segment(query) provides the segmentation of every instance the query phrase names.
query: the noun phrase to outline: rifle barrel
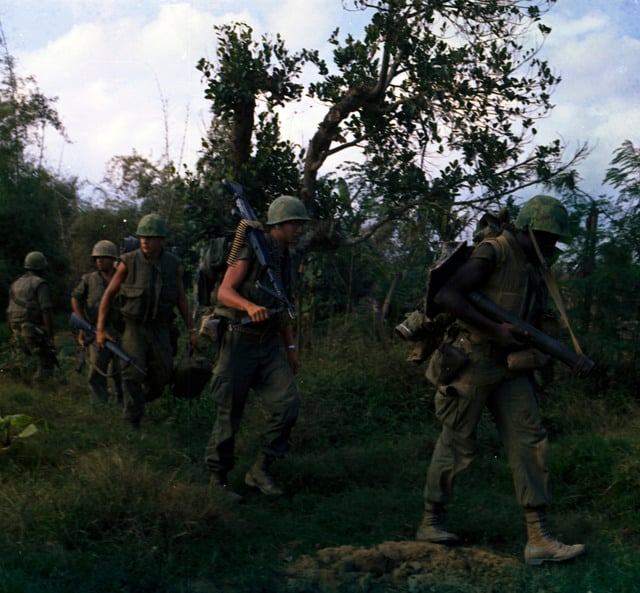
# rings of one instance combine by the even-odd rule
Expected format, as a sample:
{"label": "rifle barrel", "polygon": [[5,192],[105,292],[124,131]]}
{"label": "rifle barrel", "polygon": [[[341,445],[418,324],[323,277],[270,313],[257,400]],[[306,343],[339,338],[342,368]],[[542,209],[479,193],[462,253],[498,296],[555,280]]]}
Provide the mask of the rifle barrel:
{"label": "rifle barrel", "polygon": [[526,332],[528,340],[539,349],[564,363],[581,376],[585,377],[591,373],[595,367],[595,362],[583,355],[578,354],[531,325],[497,305],[480,293],[472,292],[467,296],[483,313],[496,320],[509,323]]}

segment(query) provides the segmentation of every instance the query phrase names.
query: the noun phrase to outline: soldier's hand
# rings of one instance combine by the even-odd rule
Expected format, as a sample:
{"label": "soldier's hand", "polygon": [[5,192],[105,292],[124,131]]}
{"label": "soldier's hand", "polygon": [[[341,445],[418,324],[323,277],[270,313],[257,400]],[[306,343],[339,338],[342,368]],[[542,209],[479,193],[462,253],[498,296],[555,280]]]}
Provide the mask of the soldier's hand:
{"label": "soldier's hand", "polygon": [[103,349],[106,341],[110,341],[115,342],[114,338],[105,330],[96,329],[96,336],[95,341],[98,346]]}
{"label": "soldier's hand", "polygon": [[256,305],[252,303],[248,308],[247,312],[252,322],[257,322],[264,321],[269,318],[269,310],[265,307]]}
{"label": "soldier's hand", "polygon": [[528,335],[527,332],[509,323],[503,322],[497,326],[497,328],[493,338],[499,345],[506,348],[507,347],[516,345],[521,346],[525,345],[528,341],[526,339]]}

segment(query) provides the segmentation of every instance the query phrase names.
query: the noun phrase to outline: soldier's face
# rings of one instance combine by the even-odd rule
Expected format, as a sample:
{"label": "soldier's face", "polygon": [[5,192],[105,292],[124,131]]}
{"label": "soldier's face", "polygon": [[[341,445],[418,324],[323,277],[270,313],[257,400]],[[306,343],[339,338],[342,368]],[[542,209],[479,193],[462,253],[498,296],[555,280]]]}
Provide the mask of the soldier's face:
{"label": "soldier's face", "polygon": [[161,253],[164,240],[162,237],[143,237],[139,237],[140,243],[140,247],[143,253],[147,257],[153,257],[157,256]]}
{"label": "soldier's face", "polygon": [[105,257],[95,257],[95,262],[97,270],[101,272],[108,272],[114,269],[114,265],[115,261],[113,258]]}
{"label": "soldier's face", "polygon": [[305,225],[305,221],[292,220],[292,221],[283,222],[279,226],[282,238],[285,243],[292,245],[296,243],[304,232]]}

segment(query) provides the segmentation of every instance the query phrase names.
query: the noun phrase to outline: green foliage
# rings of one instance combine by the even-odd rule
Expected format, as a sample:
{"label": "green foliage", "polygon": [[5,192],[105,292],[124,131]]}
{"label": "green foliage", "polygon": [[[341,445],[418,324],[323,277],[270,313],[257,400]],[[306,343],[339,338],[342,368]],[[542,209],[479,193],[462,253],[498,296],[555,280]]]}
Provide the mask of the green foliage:
{"label": "green foliage", "polygon": [[[368,315],[334,318],[332,331],[303,352],[299,384],[304,398],[300,418],[292,436],[292,454],[274,467],[278,477],[294,494],[290,499],[270,500],[245,488],[241,480],[258,449],[257,438],[268,412],[256,398],[250,400],[237,442],[238,468],[230,475],[234,486],[248,496],[248,505],[230,506],[209,490],[202,456],[216,409],[207,397],[194,401],[174,401],[166,396],[150,405],[141,432],[126,432],[121,409],[114,405],[92,407],[88,402],[86,379],[75,374],[72,361],[62,358],[64,383],[52,394],[19,387],[2,375],[2,415],[18,409],[48,420],[49,428],[0,459],[0,550],[1,556],[0,591],[100,592],[167,591],[231,591],[238,592],[283,591],[295,585],[283,575],[305,555],[315,557],[330,546],[361,546],[360,555],[382,542],[410,543],[420,518],[424,473],[440,426],[433,414],[431,395],[419,367],[405,361],[407,344],[396,340],[382,348],[372,340]],[[626,409],[607,407],[604,399],[584,403],[575,383],[562,378],[557,394],[544,400],[543,408],[552,430],[551,468],[555,495],[551,527],[563,538],[587,543],[590,556],[570,564],[533,570],[520,564],[524,535],[522,514],[513,501],[510,472],[489,417],[480,425],[480,456],[462,478],[449,514],[450,526],[468,538],[464,548],[478,555],[452,565],[445,579],[431,581],[425,590],[490,592],[519,589],[522,593],[637,590],[640,543],[637,516],[638,409],[628,402]],[[339,580],[353,574],[355,566],[341,574],[325,573],[341,591],[357,590]],[[360,581],[383,587],[378,563]],[[412,579],[404,579],[379,590],[407,593]],[[496,580],[493,570],[502,562],[512,566]],[[473,567],[479,575],[470,581],[466,567]],[[313,591],[298,580],[297,591]],[[493,566],[482,553],[495,553]],[[445,558],[455,559],[456,551],[445,551]]]}
{"label": "green foliage", "polygon": [[0,448],[7,449],[14,443],[16,439],[23,439],[34,435],[39,430],[38,426],[43,424],[43,420],[38,420],[24,414],[14,414],[0,418]]}

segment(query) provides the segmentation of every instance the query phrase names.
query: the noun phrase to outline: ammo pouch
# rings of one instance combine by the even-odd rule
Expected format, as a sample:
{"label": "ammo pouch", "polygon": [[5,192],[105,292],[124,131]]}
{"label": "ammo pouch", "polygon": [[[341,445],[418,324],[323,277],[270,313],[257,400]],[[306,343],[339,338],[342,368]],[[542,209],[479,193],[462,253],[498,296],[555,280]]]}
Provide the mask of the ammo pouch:
{"label": "ammo pouch", "polygon": [[519,372],[526,372],[540,369],[546,366],[549,361],[549,356],[537,349],[533,348],[527,349],[509,353],[507,357],[507,366],[510,371]]}
{"label": "ammo pouch", "polygon": [[433,354],[430,360],[426,373],[426,378],[435,386],[442,385],[446,385],[452,382],[469,362],[469,355],[465,352],[455,347],[448,342],[443,342]]}
{"label": "ammo pouch", "polygon": [[147,305],[145,292],[143,287],[125,285],[121,287],[119,295],[120,299],[120,312],[122,316],[129,319],[140,320],[145,318]]}
{"label": "ammo pouch", "polygon": [[215,343],[220,341],[224,328],[225,323],[222,318],[213,314],[209,314],[202,317],[199,329],[199,336],[203,337],[210,341]]}

